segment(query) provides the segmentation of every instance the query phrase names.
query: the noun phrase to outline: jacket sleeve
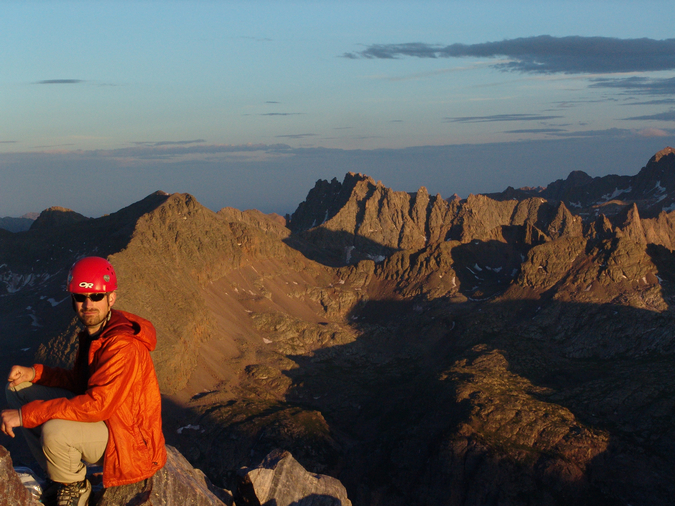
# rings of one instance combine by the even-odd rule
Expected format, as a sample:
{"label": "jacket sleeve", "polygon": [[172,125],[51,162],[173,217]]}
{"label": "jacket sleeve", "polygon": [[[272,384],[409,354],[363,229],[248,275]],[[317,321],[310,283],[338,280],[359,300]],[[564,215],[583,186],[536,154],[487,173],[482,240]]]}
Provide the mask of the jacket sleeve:
{"label": "jacket sleeve", "polygon": [[110,338],[101,350],[96,369],[90,377],[86,392],[70,399],[62,398],[44,401],[40,400],[31,402],[23,406],[21,412],[24,427],[31,428],[38,426],[53,418],[77,421],[90,422],[106,421],[121,406],[132,388],[134,378],[138,379],[140,374],[141,354],[148,351],[130,335],[120,335]]}
{"label": "jacket sleeve", "polygon": [[73,391],[76,391],[77,387],[75,374],[74,370],[69,370],[56,367],[51,367],[41,364],[34,364],[33,367],[36,373],[33,383],[49,387],[58,387]]}

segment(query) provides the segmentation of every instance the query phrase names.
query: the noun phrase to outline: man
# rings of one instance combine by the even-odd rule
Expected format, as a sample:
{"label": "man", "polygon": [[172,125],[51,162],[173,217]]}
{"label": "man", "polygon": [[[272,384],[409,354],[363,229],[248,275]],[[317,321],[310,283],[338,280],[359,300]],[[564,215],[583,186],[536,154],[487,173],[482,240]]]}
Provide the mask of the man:
{"label": "man", "polygon": [[7,396],[10,409],[2,411],[2,432],[14,438],[13,428],[21,427],[32,452],[51,480],[57,483],[57,505],[62,506],[86,506],[91,490],[84,462],[103,465],[103,483],[106,488],[137,482],[149,478],[166,463],[166,451],[161,425],[161,401],[158,383],[150,354],[157,344],[155,330],[150,322],[132,314],[112,309],[116,300],[117,278],[112,265],[101,257],[87,257],[76,262],[71,268],[68,279],[68,290],[71,294],[73,306],[84,329],[79,335],[79,348],[73,368],[69,370],[36,364],[32,367],[13,366],[8,376]]}

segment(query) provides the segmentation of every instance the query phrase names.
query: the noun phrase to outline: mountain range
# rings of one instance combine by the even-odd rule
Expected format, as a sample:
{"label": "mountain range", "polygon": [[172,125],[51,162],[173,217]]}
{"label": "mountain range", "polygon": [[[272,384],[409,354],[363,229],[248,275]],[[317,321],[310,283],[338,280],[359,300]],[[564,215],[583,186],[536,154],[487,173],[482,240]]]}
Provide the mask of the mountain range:
{"label": "mountain range", "polygon": [[0,367],[41,362],[65,366],[73,360],[77,326],[65,288],[66,271],[75,260],[88,254],[108,257],[120,278],[118,306],[152,320],[158,330],[159,344],[153,356],[163,394],[166,439],[219,486],[230,489],[239,468],[256,464],[274,448],[288,449],[307,470],[340,478],[354,505],[667,505],[675,494],[675,374],[674,312],[675,286],[675,149],[664,148],[634,176],[591,177],[578,170],[544,188],[508,188],[502,193],[445,199],[422,188],[414,193],[396,192],[364,175],[349,173],[342,180],[318,181],[291,217],[225,208],[213,213],[188,194],[155,193],[113,214],[93,219],[59,207],[43,211],[26,232],[0,231]]}

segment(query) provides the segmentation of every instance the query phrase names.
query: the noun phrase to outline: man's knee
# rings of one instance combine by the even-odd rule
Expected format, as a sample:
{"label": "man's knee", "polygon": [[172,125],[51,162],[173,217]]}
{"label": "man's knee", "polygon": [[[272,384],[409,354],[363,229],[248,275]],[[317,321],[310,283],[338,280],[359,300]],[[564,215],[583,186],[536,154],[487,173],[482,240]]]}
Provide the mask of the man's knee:
{"label": "man's knee", "polygon": [[54,419],[46,421],[42,426],[41,434],[43,447],[51,448],[61,446],[68,446],[72,435],[72,424],[69,424],[68,421],[59,419]]}
{"label": "man's knee", "polygon": [[108,440],[108,429],[104,422],[85,423],[59,419],[52,419],[42,424],[42,449],[46,456],[62,454],[74,451],[78,452],[82,459],[90,463],[96,463],[103,457]]}
{"label": "man's knee", "polygon": [[19,409],[25,402],[24,397],[21,392],[24,389],[34,385],[29,382],[25,382],[15,386],[11,386],[8,382],[5,388],[5,394],[7,402],[9,407],[13,409]]}

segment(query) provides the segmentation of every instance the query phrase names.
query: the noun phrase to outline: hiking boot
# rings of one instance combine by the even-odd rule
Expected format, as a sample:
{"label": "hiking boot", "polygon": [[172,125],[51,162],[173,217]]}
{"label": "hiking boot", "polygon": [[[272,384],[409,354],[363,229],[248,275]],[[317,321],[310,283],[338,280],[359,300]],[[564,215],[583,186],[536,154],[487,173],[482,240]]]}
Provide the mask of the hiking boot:
{"label": "hiking boot", "polygon": [[41,503],[47,506],[57,506],[57,492],[60,484],[47,479],[42,494],[40,498]]}
{"label": "hiking boot", "polygon": [[86,478],[84,481],[67,484],[60,484],[57,493],[57,506],[87,506],[89,497],[91,493],[91,485]]}

